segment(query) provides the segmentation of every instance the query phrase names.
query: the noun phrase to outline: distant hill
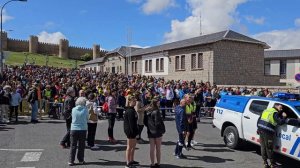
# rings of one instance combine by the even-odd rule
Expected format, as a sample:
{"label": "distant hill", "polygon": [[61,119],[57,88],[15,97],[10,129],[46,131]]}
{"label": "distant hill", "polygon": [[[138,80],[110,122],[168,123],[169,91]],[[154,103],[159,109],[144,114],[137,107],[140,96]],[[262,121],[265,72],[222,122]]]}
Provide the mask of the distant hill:
{"label": "distant hill", "polygon": [[[10,53],[8,57],[5,60],[5,64],[10,65],[24,65],[24,64],[26,60],[26,55],[28,55],[27,58],[27,64],[32,64],[36,65],[45,66],[46,64],[47,57],[44,55],[39,54],[35,54],[19,52],[8,52]],[[59,67],[70,68],[74,68],[76,63],[75,64],[75,60],[70,59],[66,59],[60,58],[57,56],[49,56],[48,66]],[[77,61],[77,66],[78,68],[80,64],[84,63],[84,61]]]}

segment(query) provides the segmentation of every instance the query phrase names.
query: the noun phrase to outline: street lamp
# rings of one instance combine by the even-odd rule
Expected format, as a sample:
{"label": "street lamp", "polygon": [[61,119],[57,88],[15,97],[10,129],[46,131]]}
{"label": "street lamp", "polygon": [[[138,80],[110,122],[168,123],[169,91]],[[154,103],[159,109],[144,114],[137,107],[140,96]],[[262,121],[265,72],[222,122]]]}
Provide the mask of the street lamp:
{"label": "street lamp", "polygon": [[0,59],[1,63],[0,61],[1,74],[3,71],[3,44],[2,37],[3,29],[2,31],[3,25],[2,27],[3,20],[2,22],[3,18],[3,10],[5,6],[9,3],[14,1],[27,2],[27,0],[10,0],[8,1],[2,5],[1,10],[1,25],[0,40],[1,43],[0,48]]}

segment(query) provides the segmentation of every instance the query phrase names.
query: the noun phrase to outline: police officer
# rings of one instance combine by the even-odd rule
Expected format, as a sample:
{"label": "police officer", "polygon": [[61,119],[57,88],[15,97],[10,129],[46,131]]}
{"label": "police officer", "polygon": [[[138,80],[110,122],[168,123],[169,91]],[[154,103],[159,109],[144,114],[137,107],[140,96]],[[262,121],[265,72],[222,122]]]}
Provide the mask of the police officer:
{"label": "police officer", "polygon": [[191,143],[194,133],[194,126],[193,122],[194,120],[193,116],[194,106],[192,103],[192,98],[190,94],[187,94],[186,96],[185,94],[186,109],[185,111],[186,113],[188,123],[187,124],[187,134],[186,136],[188,140],[187,144],[186,149],[189,150],[192,148]]}
{"label": "police officer", "polygon": [[[276,103],[273,108],[269,108],[264,111],[263,112],[260,117],[257,124],[258,130],[259,136],[260,134],[261,153],[264,163],[264,167],[267,168],[271,167],[272,168],[276,167],[276,164],[273,157],[273,147],[275,138],[276,126],[279,125],[286,123],[286,113],[282,112],[283,108],[281,104]],[[267,159],[269,159],[271,164],[271,166],[269,166]]]}

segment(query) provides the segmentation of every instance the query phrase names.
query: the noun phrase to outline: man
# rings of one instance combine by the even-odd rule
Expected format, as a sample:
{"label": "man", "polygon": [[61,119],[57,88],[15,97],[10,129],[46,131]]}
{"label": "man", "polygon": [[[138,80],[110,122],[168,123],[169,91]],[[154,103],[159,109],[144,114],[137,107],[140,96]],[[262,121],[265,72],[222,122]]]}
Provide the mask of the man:
{"label": "man", "polygon": [[[286,123],[286,113],[282,112],[283,108],[281,104],[276,103],[273,108],[269,108],[264,111],[263,112],[260,117],[257,123],[258,130],[259,136],[260,134],[261,153],[264,163],[265,168],[269,168],[269,167],[273,168],[276,167],[276,164],[273,157],[273,150],[276,130],[276,126],[279,125]],[[269,159],[270,160],[271,166],[269,166],[267,159]],[[283,118],[280,117],[282,116]]]}
{"label": "man", "polygon": [[178,132],[179,138],[179,139],[176,145],[175,152],[175,156],[180,159],[183,159],[187,157],[182,154],[183,145],[184,147],[184,141],[187,129],[187,117],[185,111],[185,107],[186,103],[184,99],[183,98],[180,102],[180,105],[175,108],[175,113],[176,127]]}
{"label": "man", "polygon": [[187,94],[186,96],[185,94],[185,103],[186,101],[185,111],[187,118],[187,136],[186,136],[188,140],[187,145],[187,150],[190,150],[192,148],[191,143],[192,139],[194,135],[194,129],[193,118],[194,104],[193,106],[192,101],[193,101],[191,95]]}

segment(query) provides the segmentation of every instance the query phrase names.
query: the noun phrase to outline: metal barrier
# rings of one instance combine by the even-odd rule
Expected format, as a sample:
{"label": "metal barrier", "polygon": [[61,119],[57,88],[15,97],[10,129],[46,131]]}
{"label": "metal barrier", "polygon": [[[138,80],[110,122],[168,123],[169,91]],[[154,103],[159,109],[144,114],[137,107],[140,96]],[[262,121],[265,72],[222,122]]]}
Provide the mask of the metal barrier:
{"label": "metal barrier", "polygon": [[200,113],[199,116],[202,118],[208,118],[212,119],[213,117],[214,107],[201,107],[200,109]]}

